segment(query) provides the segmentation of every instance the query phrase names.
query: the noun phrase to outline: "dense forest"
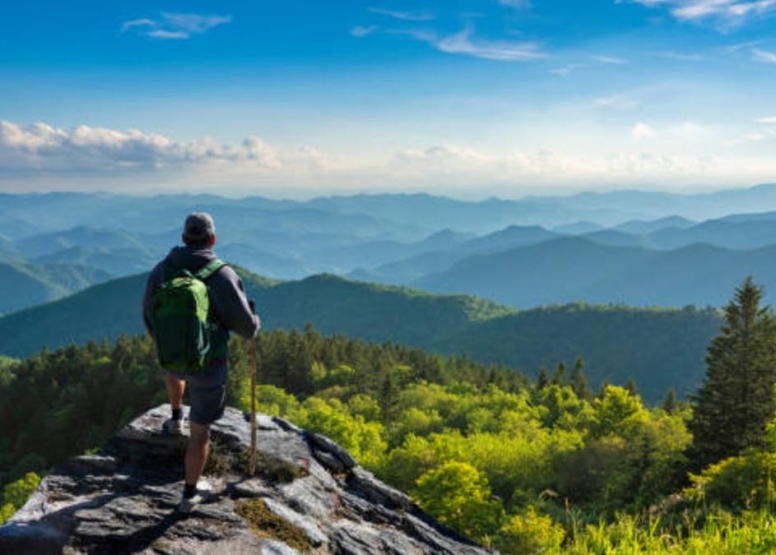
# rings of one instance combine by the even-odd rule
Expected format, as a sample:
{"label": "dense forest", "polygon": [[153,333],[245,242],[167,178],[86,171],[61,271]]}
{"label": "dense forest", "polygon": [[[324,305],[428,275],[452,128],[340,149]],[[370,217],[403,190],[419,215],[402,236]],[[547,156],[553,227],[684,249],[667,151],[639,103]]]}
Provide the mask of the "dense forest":
{"label": "dense forest", "polygon": [[[767,553],[776,548],[776,535],[769,517],[776,491],[771,476],[776,467],[776,436],[774,392],[776,381],[776,322],[762,302],[762,291],[747,279],[726,308],[724,325],[708,347],[706,380],[689,401],[680,401],[672,390],[655,406],[644,405],[634,380],[622,385],[588,383],[582,358],[542,370],[533,381],[511,367],[481,364],[463,356],[444,356],[391,343],[374,344],[340,335],[324,336],[310,326],[302,331],[265,331],[255,339],[259,360],[259,411],[287,418],[301,427],[323,433],[338,442],[380,478],[412,495],[423,508],[456,530],[505,554],[630,552],[635,553]],[[10,517],[47,471],[68,456],[97,448],[116,430],[141,412],[166,400],[162,376],[150,338],[123,335],[112,344],[106,341],[43,351],[23,361],[0,360],[0,520]],[[230,346],[229,403],[245,410],[250,399],[248,341],[234,340]]]}

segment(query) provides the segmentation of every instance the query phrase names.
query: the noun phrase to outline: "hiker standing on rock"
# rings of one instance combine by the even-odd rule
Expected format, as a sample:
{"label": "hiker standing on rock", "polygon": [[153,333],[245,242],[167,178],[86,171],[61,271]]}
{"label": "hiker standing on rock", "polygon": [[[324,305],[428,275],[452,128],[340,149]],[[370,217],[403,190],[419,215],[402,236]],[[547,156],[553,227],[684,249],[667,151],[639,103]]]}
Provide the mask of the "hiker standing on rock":
{"label": "hiker standing on rock", "polygon": [[143,316],[146,327],[155,340],[161,365],[167,370],[166,387],[172,410],[171,418],[163,423],[163,432],[171,434],[183,434],[183,395],[188,383],[190,403],[190,433],[185,462],[185,487],[180,509],[188,513],[207,494],[207,483],[198,483],[208,455],[210,425],[224,414],[225,403],[229,332],[233,331],[246,338],[254,338],[261,324],[246,296],[242,282],[233,269],[219,260],[212,249],[216,240],[214,220],[208,213],[194,212],[187,217],[182,235],[184,246],[174,247],[163,261],[156,265],[148,277],[143,303]]}

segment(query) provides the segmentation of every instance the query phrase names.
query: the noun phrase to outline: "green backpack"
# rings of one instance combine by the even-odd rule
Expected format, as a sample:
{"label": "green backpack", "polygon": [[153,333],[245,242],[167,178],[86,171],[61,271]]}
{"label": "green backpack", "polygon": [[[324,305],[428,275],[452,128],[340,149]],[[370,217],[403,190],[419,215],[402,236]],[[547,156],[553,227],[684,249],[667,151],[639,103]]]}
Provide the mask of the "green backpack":
{"label": "green backpack", "polygon": [[207,286],[204,281],[227,263],[215,259],[196,273],[177,268],[167,261],[164,266],[165,280],[154,293],[151,301],[150,314],[159,362],[164,369],[178,373],[194,373],[207,366],[213,347],[212,334],[216,325],[210,317],[210,303]]}

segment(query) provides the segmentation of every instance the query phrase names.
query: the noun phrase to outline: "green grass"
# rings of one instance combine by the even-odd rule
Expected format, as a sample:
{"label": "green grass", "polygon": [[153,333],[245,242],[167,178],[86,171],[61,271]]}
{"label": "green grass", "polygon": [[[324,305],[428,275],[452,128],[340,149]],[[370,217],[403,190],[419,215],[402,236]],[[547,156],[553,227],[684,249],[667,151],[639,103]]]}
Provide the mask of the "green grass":
{"label": "green grass", "polygon": [[610,524],[603,523],[582,525],[570,536],[562,547],[544,551],[549,554],[580,555],[637,554],[651,555],[670,554],[705,555],[762,555],[776,553],[776,529],[773,525],[773,517],[766,511],[744,513],[738,516],[722,511],[715,511],[703,517],[691,511],[684,514],[679,522],[665,524],[658,518],[648,518],[623,515],[615,522]]}

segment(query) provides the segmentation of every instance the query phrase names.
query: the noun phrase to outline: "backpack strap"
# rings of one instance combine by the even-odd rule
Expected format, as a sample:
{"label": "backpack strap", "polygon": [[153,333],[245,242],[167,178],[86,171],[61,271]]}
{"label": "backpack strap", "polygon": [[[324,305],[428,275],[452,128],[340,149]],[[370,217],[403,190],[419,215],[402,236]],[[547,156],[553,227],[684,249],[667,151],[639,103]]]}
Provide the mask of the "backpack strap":
{"label": "backpack strap", "polygon": [[218,259],[217,259],[209,263],[193,275],[198,279],[204,281],[206,280],[222,267],[228,264]]}
{"label": "backpack strap", "polygon": [[194,277],[192,273],[187,269],[178,267],[171,262],[168,258],[165,258],[163,266],[163,280],[168,281],[175,277],[179,276]]}

